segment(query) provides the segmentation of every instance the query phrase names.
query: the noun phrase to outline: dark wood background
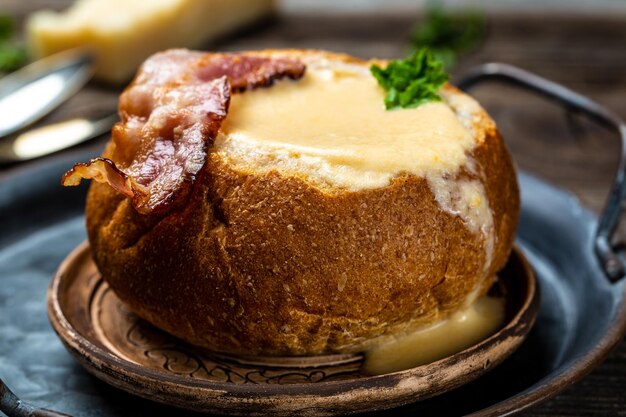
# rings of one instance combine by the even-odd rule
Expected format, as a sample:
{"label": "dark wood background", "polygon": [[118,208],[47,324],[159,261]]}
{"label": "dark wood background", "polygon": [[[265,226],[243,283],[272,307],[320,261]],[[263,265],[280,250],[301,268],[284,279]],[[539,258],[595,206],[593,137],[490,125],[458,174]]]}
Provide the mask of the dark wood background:
{"label": "dark wood background", "polygon": [[[570,87],[609,107],[626,118],[626,16],[536,14],[512,15],[500,14],[489,17],[489,35],[483,44],[460,59],[453,75],[457,76],[472,65],[492,61],[501,61],[522,67]],[[475,89],[475,95],[495,118],[520,168],[532,172],[574,192],[585,205],[596,211],[602,207],[617,164],[619,145],[616,137],[578,116],[568,116],[558,107],[510,87],[485,86]],[[333,16],[289,15],[278,16],[242,33],[222,39],[205,48],[227,50],[289,47],[302,48],[318,48],[344,52],[363,57],[393,58],[403,56],[408,48],[408,34],[420,15],[395,14],[391,11],[382,15],[370,16],[361,14]],[[555,398],[528,411],[528,416],[595,416],[626,415],[626,342],[622,342],[606,361],[584,379]],[[62,120],[71,115],[104,116],[115,109],[120,88],[91,84],[44,121]],[[1,0],[0,11],[12,14],[21,22],[28,13],[44,6],[59,10],[67,5],[68,0]],[[101,148],[104,139],[85,146]],[[0,168],[0,177],[16,167]]]}

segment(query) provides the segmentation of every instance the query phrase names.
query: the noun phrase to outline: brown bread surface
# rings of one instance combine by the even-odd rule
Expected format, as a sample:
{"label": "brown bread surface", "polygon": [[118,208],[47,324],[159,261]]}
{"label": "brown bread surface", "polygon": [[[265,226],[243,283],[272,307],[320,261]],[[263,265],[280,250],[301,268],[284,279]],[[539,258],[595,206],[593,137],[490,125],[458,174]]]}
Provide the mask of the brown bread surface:
{"label": "brown bread surface", "polygon": [[[483,138],[469,156],[476,162],[472,173],[464,169],[450,179],[475,179],[483,183],[493,218],[495,238],[492,262],[488,265],[483,234],[470,232],[462,219],[441,209],[425,179],[406,174],[397,175],[388,186],[354,192],[340,189],[319,189],[303,176],[285,176],[276,171],[265,174],[233,168],[228,160],[211,151],[185,207],[164,217],[139,215],[127,199],[102,183],[92,183],[87,200],[87,228],[95,262],[112,289],[133,311],[153,324],[189,342],[219,352],[250,355],[301,355],[362,351],[378,338],[398,334],[440,320],[462,307],[476,287],[485,294],[506,261],[512,246],[519,215],[519,196],[514,168],[509,154],[492,120],[482,111],[474,125]],[[345,56],[325,53],[289,51],[288,54],[317,54],[330,59],[356,61]]]}

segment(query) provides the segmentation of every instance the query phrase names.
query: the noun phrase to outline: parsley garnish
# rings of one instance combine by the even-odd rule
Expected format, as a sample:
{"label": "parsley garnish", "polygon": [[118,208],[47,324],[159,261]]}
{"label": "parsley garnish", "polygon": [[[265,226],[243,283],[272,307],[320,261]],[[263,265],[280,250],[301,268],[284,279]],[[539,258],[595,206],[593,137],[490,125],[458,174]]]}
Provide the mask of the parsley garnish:
{"label": "parsley garnish", "polygon": [[403,60],[394,60],[384,69],[377,65],[372,65],[370,69],[373,75],[381,86],[387,91],[384,100],[386,109],[405,108],[414,108],[431,101],[441,101],[438,91],[447,81],[449,76],[444,70],[442,62],[434,57],[427,49],[422,49]]}
{"label": "parsley garnish", "polygon": [[12,71],[19,68],[26,63],[27,57],[26,51],[24,47],[13,40],[13,36],[15,29],[15,25],[14,21],[10,16],[4,15],[0,15],[0,73]]}

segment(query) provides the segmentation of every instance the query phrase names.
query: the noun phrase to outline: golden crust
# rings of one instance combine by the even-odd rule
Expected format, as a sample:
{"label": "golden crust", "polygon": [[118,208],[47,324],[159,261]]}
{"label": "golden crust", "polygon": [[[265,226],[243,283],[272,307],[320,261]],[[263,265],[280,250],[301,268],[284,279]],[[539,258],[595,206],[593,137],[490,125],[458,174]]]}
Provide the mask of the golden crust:
{"label": "golden crust", "polygon": [[[92,183],[87,200],[87,227],[95,261],[113,290],[133,311],[159,327],[190,342],[217,351],[239,354],[302,355],[364,350],[376,337],[396,334],[440,319],[461,308],[472,291],[486,292],[507,259],[512,245],[519,214],[519,197],[514,169],[509,155],[491,119],[483,111],[475,123],[483,139],[471,154],[478,172],[460,171],[456,178],[478,179],[484,185],[494,221],[495,243],[492,261],[485,275],[486,252],[484,235],[470,232],[461,218],[441,210],[426,180],[410,175],[400,175],[385,187],[354,192],[339,190],[329,192],[313,185],[304,178],[286,177],[277,172],[261,175],[236,170],[215,153],[211,153],[185,208],[164,217],[138,215],[128,200],[104,184]],[[315,56],[352,62],[363,62],[343,55],[317,51],[264,51],[264,53],[297,56]]]}

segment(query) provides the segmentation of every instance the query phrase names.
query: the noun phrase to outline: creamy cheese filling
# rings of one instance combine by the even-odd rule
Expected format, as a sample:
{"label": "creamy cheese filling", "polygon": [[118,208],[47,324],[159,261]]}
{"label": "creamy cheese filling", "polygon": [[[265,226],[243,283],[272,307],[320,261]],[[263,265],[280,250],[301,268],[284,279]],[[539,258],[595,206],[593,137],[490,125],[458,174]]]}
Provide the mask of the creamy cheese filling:
{"label": "creamy cheese filling", "polygon": [[482,297],[475,302],[469,307],[430,327],[396,337],[370,349],[366,353],[366,359],[362,369],[369,374],[385,374],[411,368],[436,361],[461,351],[479,342],[496,332],[504,324],[505,314],[504,298]]}
{"label": "creamy cheese filling", "polygon": [[404,173],[409,173],[426,179],[441,209],[464,220],[468,229],[485,236],[488,268],[494,247],[492,213],[481,181],[469,179],[455,180],[455,176],[463,166],[472,173],[477,168],[469,155],[483,138],[473,127],[482,110],[474,100],[463,94],[442,90],[443,101],[429,103],[413,109],[386,110],[383,102],[384,92],[365,66],[314,59],[307,63],[307,71],[300,81],[280,81],[270,88],[264,88],[233,95],[228,115],[212,150],[228,160],[235,169],[263,173],[275,170],[284,175],[303,178],[323,189],[356,191],[387,186],[394,177]]}
{"label": "creamy cheese filling", "polygon": [[216,142],[216,148],[229,154],[236,153],[234,160],[261,170],[277,168],[295,175],[306,175],[309,179],[353,191],[387,185],[392,177],[404,172],[422,176],[435,172],[455,172],[467,161],[467,154],[476,144],[472,132],[460,123],[454,111],[444,102],[429,103],[414,109],[385,110],[382,100],[384,93],[367,69],[357,66],[334,69],[308,65],[306,75],[300,81],[282,81],[270,88],[256,90],[233,96],[228,116],[221,129],[222,133]]}

